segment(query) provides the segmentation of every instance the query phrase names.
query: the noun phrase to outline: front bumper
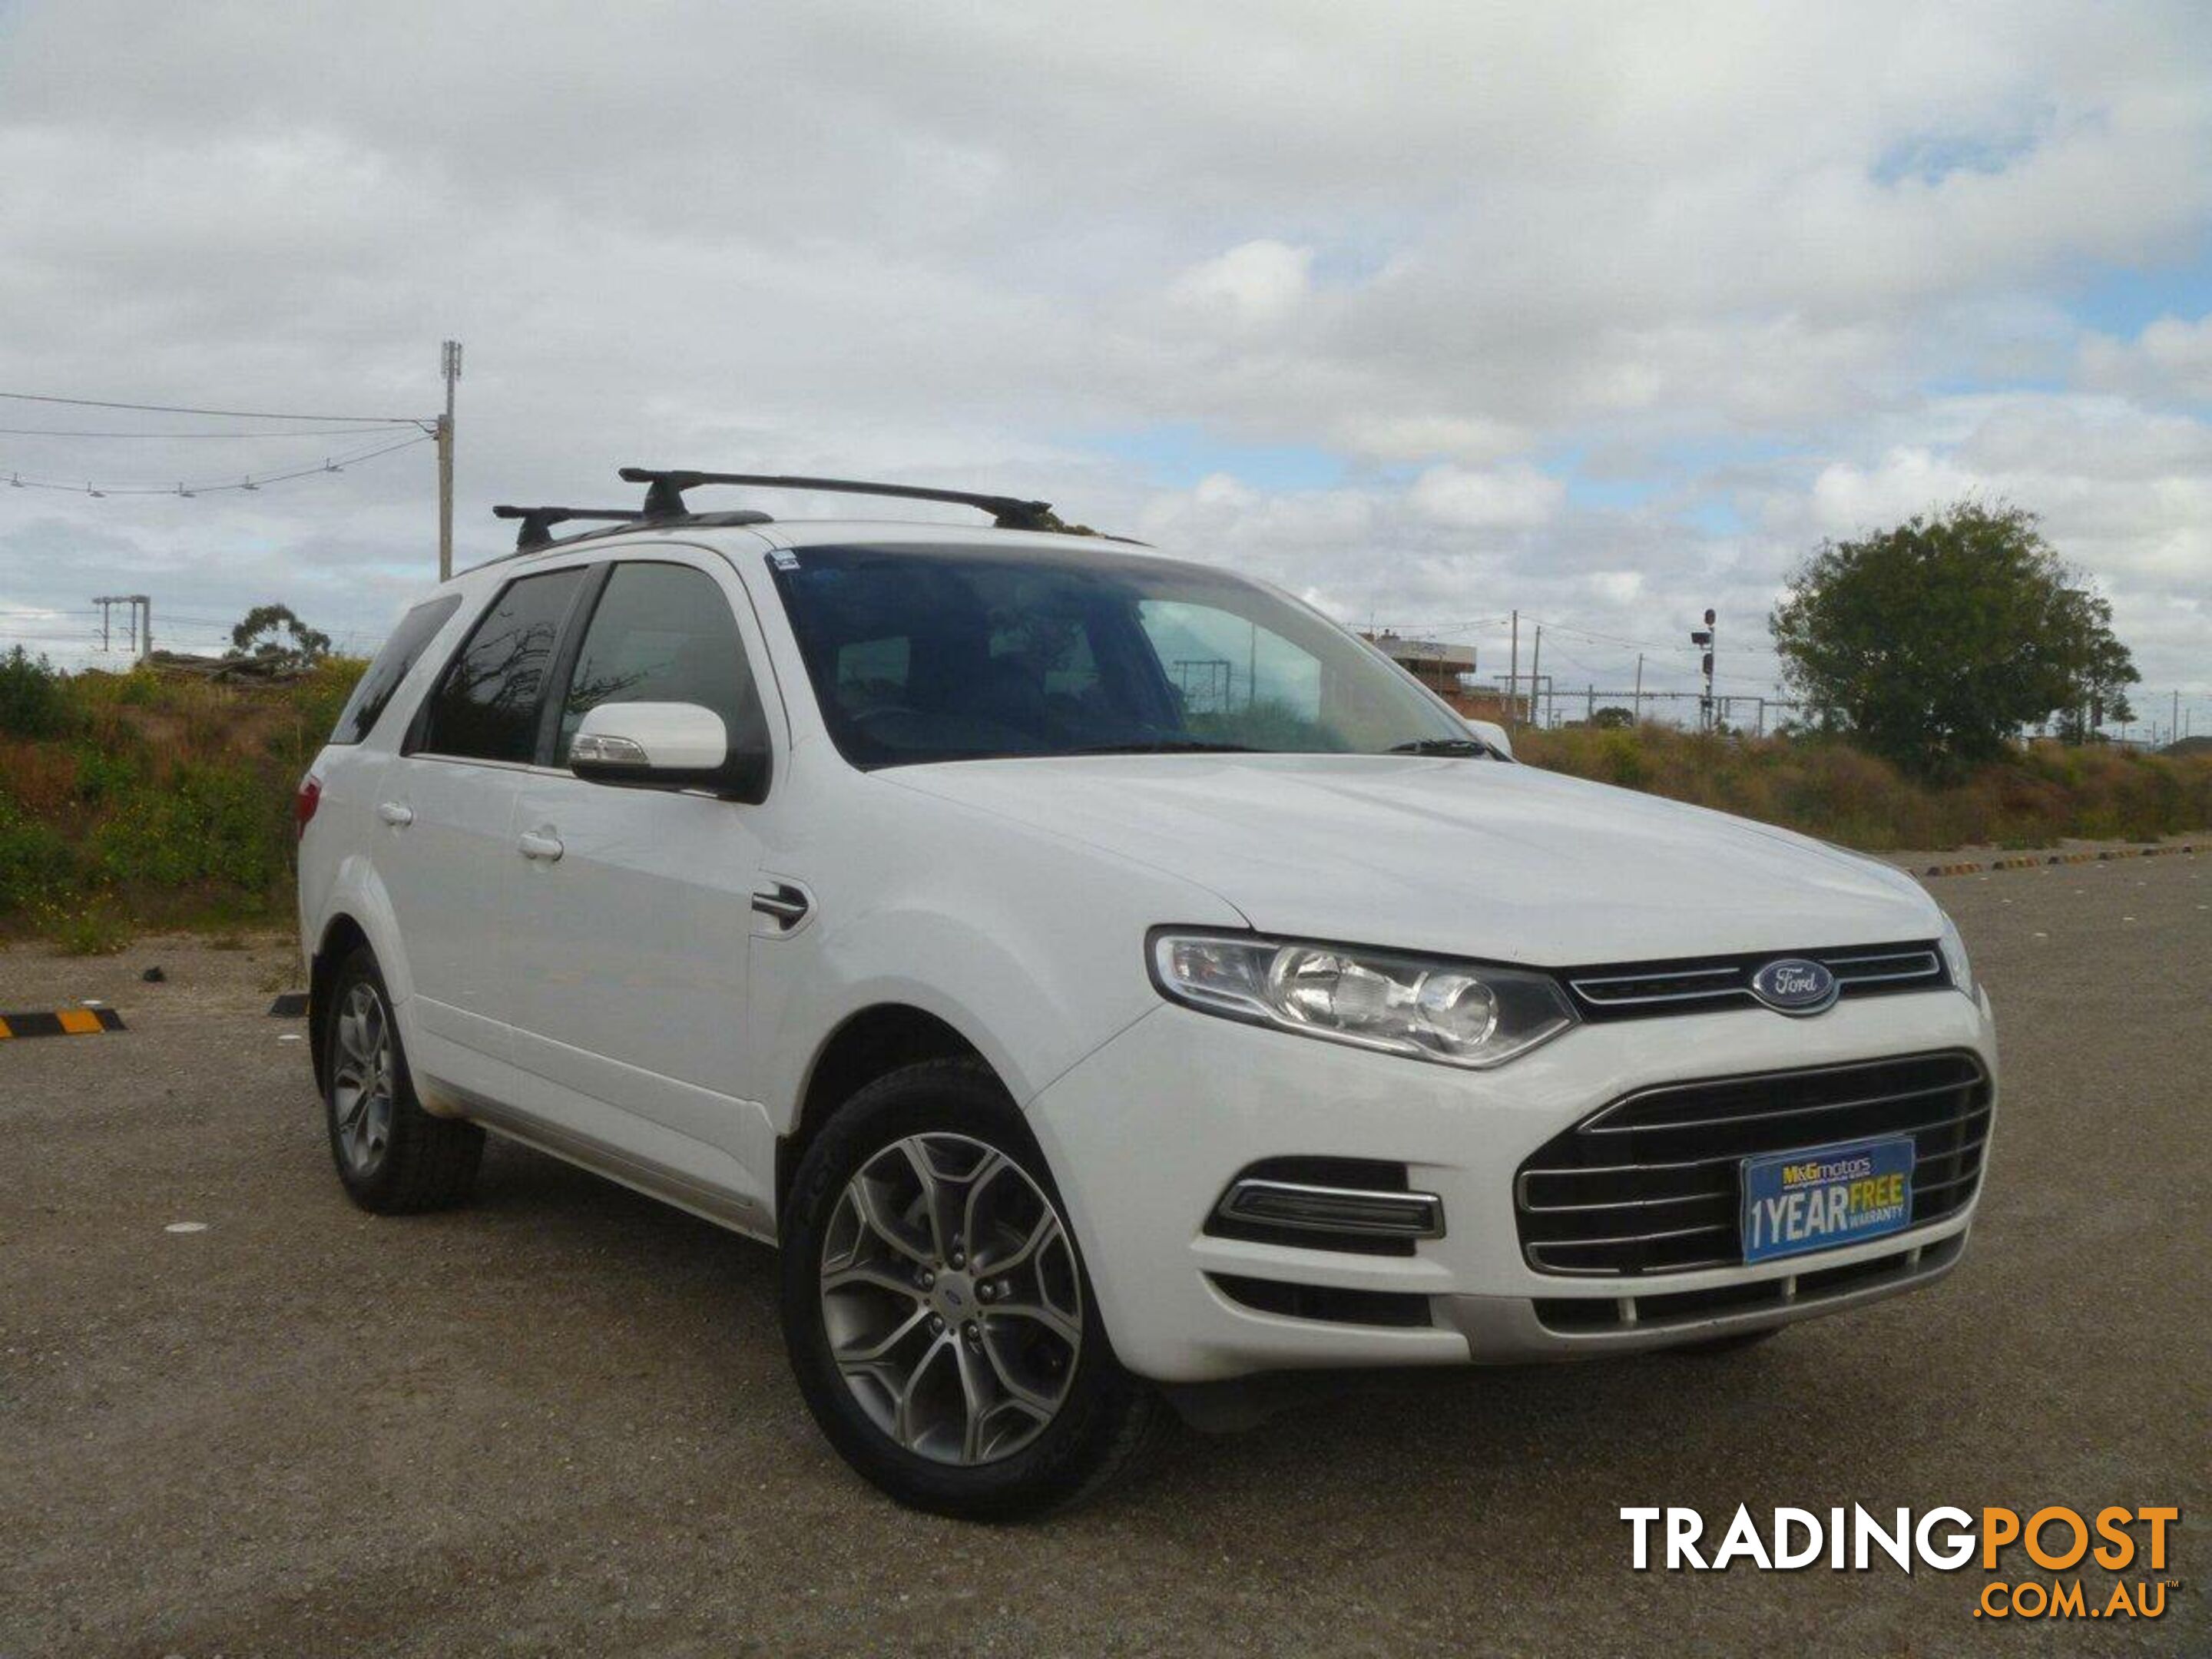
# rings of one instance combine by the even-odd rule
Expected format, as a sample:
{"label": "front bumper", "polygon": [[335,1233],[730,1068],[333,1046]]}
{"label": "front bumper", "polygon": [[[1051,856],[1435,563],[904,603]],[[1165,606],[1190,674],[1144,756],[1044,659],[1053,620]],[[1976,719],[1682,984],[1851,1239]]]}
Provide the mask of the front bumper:
{"label": "front bumper", "polygon": [[[1164,1003],[1060,1079],[1030,1103],[1029,1116],[1057,1179],[1117,1356],[1135,1372],[1166,1382],[1199,1382],[1280,1369],[1509,1362],[1634,1351],[1768,1328],[1922,1286],[1949,1270],[1962,1255],[1974,1203],[1933,1224],[1861,1243],[1761,1265],[1622,1277],[1539,1273],[1523,1258],[1513,1201],[1514,1173],[1533,1151],[1609,1100],[1652,1085],[1955,1048],[1974,1053],[1996,1084],[1995,1033],[1985,999],[1945,991],[1846,1001],[1814,1021],[1750,1010],[1587,1026],[1494,1072],[1472,1073],[1242,1024]],[[1371,1158],[1407,1164],[1413,1188],[1442,1198],[1446,1232],[1406,1255],[1382,1256],[1206,1235],[1210,1210],[1237,1173],[1258,1160],[1285,1157]],[[1223,1279],[1427,1298],[1426,1323],[1389,1326],[1267,1312],[1224,1293]]]}

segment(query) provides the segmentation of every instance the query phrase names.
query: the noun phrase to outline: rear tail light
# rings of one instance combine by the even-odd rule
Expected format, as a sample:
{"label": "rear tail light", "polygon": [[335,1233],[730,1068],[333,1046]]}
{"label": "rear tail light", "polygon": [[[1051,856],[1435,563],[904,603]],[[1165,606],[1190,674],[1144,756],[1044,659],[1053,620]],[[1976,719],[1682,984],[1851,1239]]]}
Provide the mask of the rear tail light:
{"label": "rear tail light", "polygon": [[295,796],[294,812],[296,838],[302,837],[319,805],[321,791],[320,781],[311,773],[302,779]]}

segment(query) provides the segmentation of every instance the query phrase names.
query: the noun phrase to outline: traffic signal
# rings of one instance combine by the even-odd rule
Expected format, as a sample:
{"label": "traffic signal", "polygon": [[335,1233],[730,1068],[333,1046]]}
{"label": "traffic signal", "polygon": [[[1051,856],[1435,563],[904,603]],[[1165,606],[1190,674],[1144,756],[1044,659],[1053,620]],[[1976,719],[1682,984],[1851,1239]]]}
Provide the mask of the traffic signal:
{"label": "traffic signal", "polygon": [[1713,672],[1714,659],[1711,652],[1706,652],[1702,658],[1701,672],[1710,679]]}

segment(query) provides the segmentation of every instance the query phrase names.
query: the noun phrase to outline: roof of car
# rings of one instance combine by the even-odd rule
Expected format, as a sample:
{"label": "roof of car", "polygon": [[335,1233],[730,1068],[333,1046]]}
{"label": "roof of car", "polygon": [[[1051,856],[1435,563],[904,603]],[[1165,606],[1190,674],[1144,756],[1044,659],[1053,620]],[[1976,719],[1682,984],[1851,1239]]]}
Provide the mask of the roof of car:
{"label": "roof of car", "polygon": [[984,525],[882,519],[789,520],[750,523],[714,522],[720,515],[707,514],[695,520],[618,524],[492,558],[457,574],[457,579],[496,568],[525,568],[572,554],[592,554],[645,545],[689,544],[732,554],[766,548],[795,550],[812,546],[864,546],[890,553],[952,548],[1096,559],[1101,556],[1162,558],[1146,544],[1115,537],[1048,531],[1002,530]]}
{"label": "roof of car", "polygon": [[[552,548],[623,535],[776,526],[770,514],[755,508],[708,510],[688,498],[692,491],[736,487],[754,493],[823,493],[940,503],[985,513],[997,536],[1034,534],[1047,538],[1036,546],[1060,544],[1067,538],[1142,545],[1060,519],[1048,501],[931,485],[796,475],[729,472],[625,466],[617,471],[623,483],[647,485],[645,498],[638,507],[501,504],[492,508],[495,516],[520,524],[512,558],[542,553]],[[853,518],[790,521],[763,532],[772,544],[790,547],[851,540],[856,532],[875,538],[889,529],[907,543],[970,543],[975,527],[955,528],[939,521]],[[609,526],[556,537],[556,527],[580,521]]]}

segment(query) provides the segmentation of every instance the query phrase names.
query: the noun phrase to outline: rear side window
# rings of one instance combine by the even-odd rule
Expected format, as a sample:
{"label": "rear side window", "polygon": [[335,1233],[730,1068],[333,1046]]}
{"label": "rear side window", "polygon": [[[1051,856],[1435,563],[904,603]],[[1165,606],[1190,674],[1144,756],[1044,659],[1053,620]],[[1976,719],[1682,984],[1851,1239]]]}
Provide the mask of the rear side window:
{"label": "rear side window", "polygon": [[365,740],[400,685],[428,645],[459,607],[460,595],[449,594],[427,602],[409,611],[367,669],[340,714],[330,742],[349,745]]}
{"label": "rear side window", "polygon": [[605,702],[672,702],[701,705],[721,716],[732,744],[759,734],[763,722],[759,699],[730,605],[719,586],[707,574],[689,566],[641,561],[615,566],[591,614],[562,707],[553,763],[565,766],[574,734],[588,710]]}
{"label": "rear side window", "polygon": [[520,579],[504,590],[470,635],[431,695],[418,750],[455,757],[526,763],[534,759],[542,701],[564,617],[585,574],[579,568]]}

